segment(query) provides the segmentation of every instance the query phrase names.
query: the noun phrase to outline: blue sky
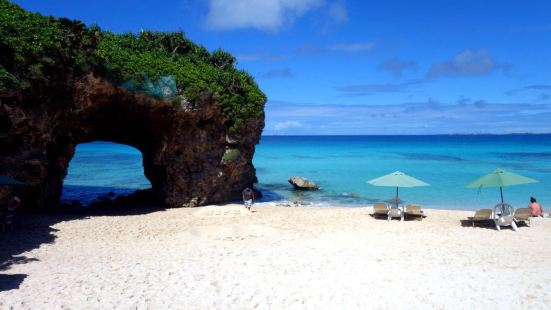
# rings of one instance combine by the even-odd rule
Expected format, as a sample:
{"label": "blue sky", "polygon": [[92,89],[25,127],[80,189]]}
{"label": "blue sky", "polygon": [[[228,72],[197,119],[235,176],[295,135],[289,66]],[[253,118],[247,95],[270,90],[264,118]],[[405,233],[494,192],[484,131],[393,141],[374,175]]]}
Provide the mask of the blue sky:
{"label": "blue sky", "polygon": [[238,56],[238,66],[250,72],[269,99],[266,108],[266,134],[415,134],[551,132],[551,2],[547,0],[535,1],[453,1],[431,1],[273,0],[225,0],[111,1],[17,0],[18,4],[29,10],[49,15],[71,17],[116,32],[137,32],[141,29],[169,31],[182,30],[193,40],[211,50],[222,48]]}

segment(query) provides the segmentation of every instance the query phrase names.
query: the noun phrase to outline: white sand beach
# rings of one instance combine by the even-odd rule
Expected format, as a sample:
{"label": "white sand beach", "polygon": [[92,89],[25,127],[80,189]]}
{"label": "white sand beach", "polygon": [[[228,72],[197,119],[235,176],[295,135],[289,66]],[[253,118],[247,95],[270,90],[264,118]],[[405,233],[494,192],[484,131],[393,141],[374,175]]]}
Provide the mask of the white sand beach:
{"label": "white sand beach", "polygon": [[551,219],[536,219],[531,227],[522,226],[517,233],[506,228],[500,232],[492,228],[462,226],[460,221],[474,212],[426,210],[428,217],[421,221],[389,222],[370,217],[371,208],[331,208],[255,206],[252,213],[237,205],[188,209],[171,209],[120,215],[73,217],[48,214],[30,215],[27,224],[20,223],[17,231],[0,235],[2,251],[10,251],[11,259],[0,271],[0,309],[311,309],[416,309],[420,308],[481,309],[542,309],[551,307]]}

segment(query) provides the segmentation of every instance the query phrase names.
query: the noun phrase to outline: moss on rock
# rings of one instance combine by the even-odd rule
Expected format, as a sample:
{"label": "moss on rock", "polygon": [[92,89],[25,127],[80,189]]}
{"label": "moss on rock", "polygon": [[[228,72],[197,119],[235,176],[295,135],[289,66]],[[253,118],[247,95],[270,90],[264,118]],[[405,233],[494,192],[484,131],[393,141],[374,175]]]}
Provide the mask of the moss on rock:
{"label": "moss on rock", "polygon": [[240,154],[241,156],[239,149],[234,149],[228,148],[224,153],[223,157],[222,158],[222,162],[225,164],[231,163],[232,162],[239,158]]}

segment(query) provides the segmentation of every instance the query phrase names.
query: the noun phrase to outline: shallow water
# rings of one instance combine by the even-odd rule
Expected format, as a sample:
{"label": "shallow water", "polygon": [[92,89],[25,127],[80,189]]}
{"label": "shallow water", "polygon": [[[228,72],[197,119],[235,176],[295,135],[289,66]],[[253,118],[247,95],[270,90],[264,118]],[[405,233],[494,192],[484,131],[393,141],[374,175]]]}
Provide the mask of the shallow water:
{"label": "shallow water", "polygon": [[[535,196],[545,206],[551,199],[551,135],[525,135],[489,136],[472,135],[462,136],[263,136],[255,155],[254,161],[259,181],[258,187],[264,192],[264,201],[297,199],[319,205],[346,205],[360,206],[393,197],[396,193],[394,188],[376,187],[365,183],[371,179],[398,170],[430,183],[431,187],[400,189],[400,197],[408,203],[419,203],[427,207],[459,209],[472,209],[495,206],[499,199],[499,189],[487,188],[481,190],[464,188],[468,182],[499,167],[503,169],[537,179],[541,183],[504,188],[505,200],[517,207],[525,206],[530,196]],[[64,187],[64,200],[80,199],[84,203],[88,203],[96,196],[112,191],[119,194],[151,186],[143,174],[141,154],[137,149],[113,143],[96,142],[78,145],[76,154],[71,163]],[[296,175],[305,176],[321,185],[321,191],[311,192],[295,192],[287,182],[288,178]]]}
{"label": "shallow water", "polygon": [[75,200],[79,200],[82,204],[88,204],[97,198],[111,192],[117,195],[131,193],[138,189],[150,188],[151,184],[145,177],[143,172],[142,155],[140,151],[130,146],[107,142],[94,142],[92,143],[84,143],[77,146],[75,155],[71,161],[69,167],[68,174],[64,181],[62,200],[68,202]]}
{"label": "shallow water", "polygon": [[[387,199],[395,195],[395,189],[371,186],[365,181],[399,170],[430,183],[431,187],[400,189],[400,197],[407,202],[420,203],[429,207],[442,207],[456,209],[473,209],[495,205],[499,198],[499,190],[490,188],[481,190],[464,188],[468,182],[499,167],[517,173],[537,179],[541,183],[504,188],[505,200],[517,207],[526,205],[529,197],[533,195],[545,205],[551,198],[549,187],[551,183],[551,135],[474,136],[321,136],[299,137],[273,136],[263,137],[254,159],[261,188],[268,190],[276,197],[296,198],[321,203],[361,205]],[[294,175],[305,176],[319,184],[323,189],[318,192],[298,193],[290,188],[285,180]]]}

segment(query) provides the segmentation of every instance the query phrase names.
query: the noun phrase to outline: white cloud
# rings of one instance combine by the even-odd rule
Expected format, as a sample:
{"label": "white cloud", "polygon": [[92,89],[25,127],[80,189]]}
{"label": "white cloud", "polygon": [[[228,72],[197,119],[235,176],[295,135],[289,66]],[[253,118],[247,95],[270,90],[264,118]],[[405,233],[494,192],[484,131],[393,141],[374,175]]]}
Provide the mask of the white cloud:
{"label": "white cloud", "polygon": [[394,76],[398,77],[402,77],[403,72],[408,71],[416,71],[418,68],[418,63],[412,60],[404,60],[393,58],[394,59],[389,59],[378,66],[379,70],[387,72]]}
{"label": "white cloud", "polygon": [[508,90],[510,91],[505,92],[505,94],[510,95],[512,95],[516,93],[528,91],[532,91],[551,90],[551,84],[538,84],[536,85],[528,85],[521,88],[514,89]]}
{"label": "white cloud", "polygon": [[331,3],[328,8],[329,15],[335,22],[340,24],[343,23],[348,22],[349,19],[347,10],[343,2],[344,1],[338,1]]}
{"label": "white cloud", "polygon": [[261,72],[260,71],[259,76],[265,78],[288,78],[293,76],[293,73],[291,69],[286,67],[286,68],[277,69],[273,69],[268,71]]}
{"label": "white cloud", "polygon": [[296,121],[291,121],[287,120],[289,121],[279,122],[274,126],[274,129],[277,131],[282,130],[286,130],[288,129],[301,127],[302,125],[300,122]]}
{"label": "white cloud", "polygon": [[359,52],[368,51],[374,48],[375,47],[375,43],[371,42],[366,42],[368,43],[353,43],[341,44],[337,44],[330,46],[329,45],[329,50],[333,51],[348,52]]}
{"label": "white cloud", "polygon": [[284,61],[288,59],[288,56],[284,55],[280,55],[261,52],[257,53],[239,54],[237,54],[236,57],[239,62],[253,62],[257,61],[270,62],[279,62]]}
{"label": "white cloud", "polygon": [[[333,134],[421,134],[492,133],[499,134],[532,132],[533,133],[551,133],[551,124],[547,121],[551,116],[551,104],[539,103],[498,103],[481,100],[471,100],[471,102],[449,103],[429,99],[425,101],[382,105],[368,104],[357,105],[333,104],[298,103],[271,101],[266,107],[266,128],[263,134],[294,135]],[[285,127],[286,123],[292,124],[297,123],[301,126]]]}
{"label": "white cloud", "polygon": [[330,32],[336,26],[344,24],[348,22],[349,20],[348,10],[347,9],[344,0],[325,0],[325,3],[317,16],[313,20],[315,27],[321,33],[326,34]]}
{"label": "white cloud", "polygon": [[342,93],[338,96],[359,96],[370,95],[378,93],[395,93],[404,91],[410,87],[421,84],[425,82],[425,80],[415,79],[417,80],[410,80],[399,83],[375,84],[359,84],[340,86],[335,88]]}
{"label": "white cloud", "polygon": [[297,18],[309,11],[317,8],[323,5],[323,0],[209,0],[209,11],[206,18],[206,24],[209,28],[217,30],[231,30],[247,28],[254,28],[266,31],[275,31],[291,23]]}
{"label": "white cloud", "polygon": [[440,76],[474,76],[490,74],[491,73],[498,69],[506,69],[504,65],[497,65],[489,53],[482,49],[477,51],[467,50],[460,53],[451,59],[450,59],[434,64],[429,71],[428,76],[430,78],[434,78]]}
{"label": "white cloud", "polygon": [[314,45],[308,44],[303,44],[298,50],[299,52],[307,54],[335,53],[351,53],[366,52],[371,50],[376,47],[376,43],[372,42],[355,42],[351,43],[341,43],[323,46]]}

